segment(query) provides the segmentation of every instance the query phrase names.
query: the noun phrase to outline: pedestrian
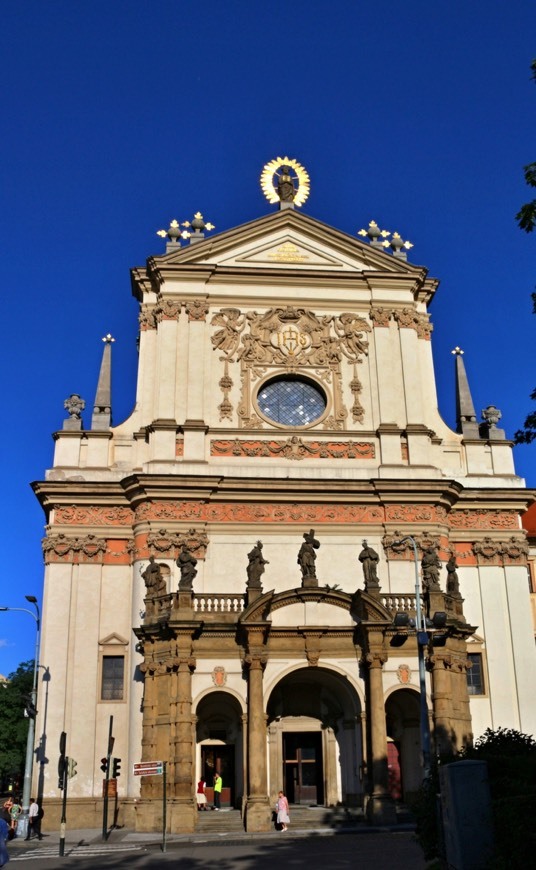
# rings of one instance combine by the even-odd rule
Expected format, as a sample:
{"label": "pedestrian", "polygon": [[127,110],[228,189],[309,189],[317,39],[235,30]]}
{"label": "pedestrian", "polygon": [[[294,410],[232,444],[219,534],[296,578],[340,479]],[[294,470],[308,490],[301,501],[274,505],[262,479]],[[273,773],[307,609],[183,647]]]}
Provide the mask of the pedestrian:
{"label": "pedestrian", "polygon": [[196,791],[197,809],[199,811],[203,810],[206,811],[207,809],[206,786],[206,782],[201,778],[198,783]]}
{"label": "pedestrian", "polygon": [[214,775],[214,810],[219,812],[221,805],[222,778],[219,773],[217,771]]}
{"label": "pedestrian", "polygon": [[36,837],[40,840],[42,839],[41,828],[42,811],[35,798],[31,798],[28,818],[29,822],[26,840],[30,840],[32,836]]}
{"label": "pedestrian", "polygon": [[19,817],[22,812],[22,807],[19,801],[12,802],[10,810],[11,818],[11,827],[15,832],[17,827]]}
{"label": "pedestrian", "polygon": [[0,815],[0,868],[5,866],[8,862],[10,860],[7,848],[7,842],[10,828],[4,817]]}
{"label": "pedestrian", "polygon": [[290,822],[289,813],[289,806],[288,801],[283,791],[279,791],[276,803],[277,818],[277,822],[281,827],[281,831],[287,831],[289,827],[287,827]]}

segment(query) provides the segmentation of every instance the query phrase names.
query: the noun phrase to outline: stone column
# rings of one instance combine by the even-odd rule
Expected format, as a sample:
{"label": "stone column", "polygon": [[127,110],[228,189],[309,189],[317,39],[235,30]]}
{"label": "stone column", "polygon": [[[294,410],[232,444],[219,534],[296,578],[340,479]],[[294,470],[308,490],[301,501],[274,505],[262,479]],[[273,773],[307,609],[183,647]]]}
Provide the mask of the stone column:
{"label": "stone column", "polygon": [[367,817],[372,824],[396,824],[395,806],[388,789],[387,740],[382,673],[382,667],[387,658],[385,654],[379,651],[366,653],[364,661],[368,674],[367,686],[368,692],[367,702],[368,712],[370,756],[368,762],[369,783],[371,789],[367,806]]}
{"label": "stone column", "polygon": [[246,658],[246,663],[249,671],[248,676],[248,780],[247,784],[248,792],[246,811],[246,830],[257,832],[267,831],[271,829],[270,802],[268,797],[267,780],[267,741],[266,718],[264,711],[263,684],[263,672],[266,659],[259,655],[251,655]]}
{"label": "stone column", "polygon": [[175,720],[173,724],[170,749],[173,763],[173,783],[174,801],[170,808],[170,832],[188,833],[194,831],[197,818],[194,797],[193,747],[194,741],[192,711],[192,674],[195,669],[195,660],[191,654],[191,629],[178,630],[177,647],[177,658],[174,663],[177,670],[175,687],[176,695],[171,698],[171,710],[175,709]]}

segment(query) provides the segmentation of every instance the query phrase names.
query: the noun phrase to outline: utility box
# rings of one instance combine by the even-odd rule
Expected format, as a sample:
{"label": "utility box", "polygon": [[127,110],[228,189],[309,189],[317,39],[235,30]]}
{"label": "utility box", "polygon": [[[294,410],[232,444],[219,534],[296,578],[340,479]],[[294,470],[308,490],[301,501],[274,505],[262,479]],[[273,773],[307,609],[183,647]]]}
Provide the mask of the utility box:
{"label": "utility box", "polygon": [[491,800],[487,766],[486,762],[467,760],[450,764],[440,768],[441,811],[444,838],[445,856],[448,868],[455,870],[488,870],[493,849],[493,838]]}

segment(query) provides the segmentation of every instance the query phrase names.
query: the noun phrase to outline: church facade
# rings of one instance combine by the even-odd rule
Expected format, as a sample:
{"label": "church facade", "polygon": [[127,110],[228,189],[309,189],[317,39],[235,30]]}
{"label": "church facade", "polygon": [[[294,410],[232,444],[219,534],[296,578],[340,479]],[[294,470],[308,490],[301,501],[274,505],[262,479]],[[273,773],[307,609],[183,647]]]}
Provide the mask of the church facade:
{"label": "church facade", "polygon": [[111,425],[110,366],[113,340],[107,336],[91,427],[82,426],[80,397],[70,397],[63,429],[55,434],[54,465],[34,488],[47,517],[41,661],[53,664],[36,733],[47,733],[49,764],[41,767],[39,789],[53,814],[60,805],[54,750],[61,731],[67,732],[67,753],[77,761],[77,775],[69,784],[71,814],[77,823],[98,826],[102,811],[102,770],[113,716],[113,756],[122,759],[117,788],[122,820],[139,831],[160,829],[163,777],[136,777],[135,763],[166,761],[169,830],[193,831],[196,825],[195,784],[202,777],[211,788],[215,771],[223,776],[222,804],[240,808],[247,831],[268,830],[275,797],[282,787],[293,804],[365,806],[372,821],[392,820],[395,802],[417,791],[427,761],[423,734],[431,733],[430,754],[456,751],[490,725],[536,733],[536,710],[532,684],[536,661],[527,572],[528,547],[520,519],[533,498],[513,469],[512,449],[490,407],[482,424],[477,423],[461,352],[457,352],[458,432],[447,427],[438,413],[428,308],[439,283],[407,260],[400,244],[382,245],[374,223],[356,239],[297,211],[290,189],[275,212],[210,238],[199,214],[187,242],[171,224],[165,253],[132,270],[132,289],[140,309],[139,362],[135,409],[125,423]]}

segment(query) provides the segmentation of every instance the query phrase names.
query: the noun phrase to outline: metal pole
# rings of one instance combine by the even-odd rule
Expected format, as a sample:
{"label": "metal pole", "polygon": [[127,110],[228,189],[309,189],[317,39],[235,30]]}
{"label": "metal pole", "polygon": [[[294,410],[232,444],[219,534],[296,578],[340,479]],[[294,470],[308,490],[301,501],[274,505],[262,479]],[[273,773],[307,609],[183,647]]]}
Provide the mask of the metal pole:
{"label": "metal pole", "polygon": [[415,576],[416,617],[420,697],[420,723],[424,780],[429,777],[431,765],[431,741],[426,694],[426,674],[424,652],[424,648],[428,643],[428,634],[425,619],[425,615],[422,610],[417,547],[415,540],[412,536],[406,536],[396,543],[401,544],[408,540],[411,544],[414,554]]}
{"label": "metal pole", "polygon": [[107,752],[107,761],[105,777],[105,789],[103,805],[103,820],[102,839],[107,841],[108,833],[108,790],[110,771],[111,754],[113,750],[113,745],[114,739],[112,735],[113,727],[113,715],[111,715],[109,722],[109,732]]}
{"label": "metal pole", "polygon": [[66,806],[67,802],[68,780],[69,780],[68,773],[68,759],[66,756],[63,771],[62,809],[62,812],[60,824],[60,833],[59,856],[64,857],[66,831]]}
{"label": "metal pole", "polygon": [[166,772],[167,768],[167,763],[165,760],[163,763],[163,836],[162,851],[166,853],[166,829],[167,825],[166,818],[167,796],[167,776]]}

